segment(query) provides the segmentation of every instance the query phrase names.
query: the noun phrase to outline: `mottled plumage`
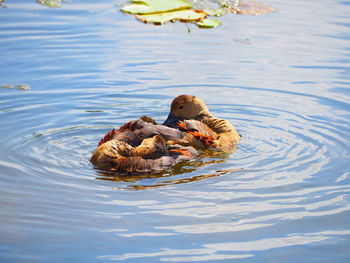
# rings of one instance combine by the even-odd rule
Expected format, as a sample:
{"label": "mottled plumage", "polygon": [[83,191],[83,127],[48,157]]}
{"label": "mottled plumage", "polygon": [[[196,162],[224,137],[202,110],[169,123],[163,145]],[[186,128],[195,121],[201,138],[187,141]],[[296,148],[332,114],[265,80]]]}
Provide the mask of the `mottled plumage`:
{"label": "mottled plumage", "polygon": [[169,115],[164,124],[169,127],[179,128],[181,129],[194,138],[184,137],[185,140],[191,141],[190,145],[194,146],[196,148],[205,148],[219,151],[230,152],[234,150],[236,145],[240,140],[240,136],[232,124],[231,124],[226,120],[214,117],[209,111],[206,105],[202,100],[195,96],[189,95],[180,95],[173,100]]}
{"label": "mottled plumage", "polygon": [[236,130],[228,121],[212,116],[204,102],[197,97],[189,95],[181,95],[173,100],[169,115],[163,125],[159,125],[150,117],[144,116],[137,120],[131,121],[123,125],[117,130],[113,129],[104,136],[100,141],[97,148],[91,158],[91,162],[100,169],[120,172],[135,173],[139,173],[160,172],[175,165],[175,164],[195,158],[198,154],[197,149],[207,149],[211,150],[229,152],[233,151],[240,138]]}
{"label": "mottled plumage", "polygon": [[138,120],[130,121],[122,126],[116,131],[113,129],[105,135],[99,143],[97,148],[91,158],[91,162],[99,168],[105,170],[133,173],[160,172],[180,162],[191,160],[198,155],[197,151],[191,146],[182,146],[176,143],[182,143],[182,137],[186,134],[179,130],[162,125],[158,125],[148,117],[142,117]]}

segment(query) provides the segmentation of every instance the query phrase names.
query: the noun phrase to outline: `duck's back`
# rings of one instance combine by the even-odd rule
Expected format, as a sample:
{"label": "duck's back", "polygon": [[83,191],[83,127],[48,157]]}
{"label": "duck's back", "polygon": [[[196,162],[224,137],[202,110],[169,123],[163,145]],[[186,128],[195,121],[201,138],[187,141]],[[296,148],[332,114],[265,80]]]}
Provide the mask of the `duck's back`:
{"label": "duck's back", "polygon": [[180,162],[191,160],[199,154],[193,147],[177,145],[166,145],[168,140],[180,141],[184,134],[179,130],[148,122],[139,119],[125,124],[116,131],[114,129],[107,133],[100,142],[98,147],[93,154],[91,158],[91,162],[100,169],[120,172],[135,173],[139,173],[160,172],[175,165]]}

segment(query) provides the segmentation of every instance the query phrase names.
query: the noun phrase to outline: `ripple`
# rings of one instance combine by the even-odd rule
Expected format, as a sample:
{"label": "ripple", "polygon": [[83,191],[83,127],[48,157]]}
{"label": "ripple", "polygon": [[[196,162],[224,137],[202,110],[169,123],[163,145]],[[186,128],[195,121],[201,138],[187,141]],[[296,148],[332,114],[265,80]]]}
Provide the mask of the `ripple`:
{"label": "ripple", "polygon": [[140,258],[160,257],[162,261],[179,261],[183,262],[190,261],[205,261],[214,260],[231,259],[248,258],[253,257],[256,251],[265,251],[278,248],[298,246],[302,245],[315,244],[326,241],[331,242],[332,238],[334,241],[334,236],[343,235],[350,235],[350,230],[345,231],[326,231],[313,233],[289,235],[284,237],[269,238],[245,242],[232,242],[207,244],[203,245],[203,248],[197,249],[185,249],[181,250],[169,249],[165,249],[157,252],[149,253],[128,253],[120,255],[107,255],[98,257],[98,259],[111,260],[124,260]]}
{"label": "ripple", "polygon": [[[345,135],[343,126],[344,120],[338,114],[336,119],[330,119],[327,115],[327,106],[318,110],[318,115],[312,114],[307,114],[303,111],[288,111],[289,106],[293,106],[296,95],[306,105],[311,105],[316,98],[308,95],[267,90],[263,91],[259,90],[261,98],[268,98],[273,95],[279,97],[278,104],[274,107],[255,104],[233,104],[221,103],[208,105],[216,115],[228,119],[234,123],[243,137],[236,152],[232,155],[204,155],[198,160],[182,165],[171,171],[160,175],[137,177],[120,177],[98,172],[96,178],[117,182],[116,188],[137,189],[144,189],[193,182],[224,175],[235,175],[234,187],[227,181],[221,187],[236,189],[258,189],[287,186],[307,181],[331,165],[334,160],[338,160],[340,156],[349,155],[346,143],[349,136]],[[7,148],[18,152],[20,162],[16,161],[17,165],[23,167],[30,167],[35,162],[37,169],[43,169],[47,172],[76,177],[91,178],[91,166],[88,161],[90,155],[100,136],[111,127],[116,127],[131,119],[137,118],[143,111],[137,95],[133,98],[119,97],[119,104],[110,103],[110,93],[100,97],[102,103],[92,108],[88,101],[96,95],[92,92],[88,95],[73,94],[69,100],[76,100],[79,95],[80,107],[53,113],[45,109],[59,108],[65,104],[59,98],[65,95],[58,93],[56,102],[30,104],[26,103],[41,93],[32,93],[21,97],[13,107],[6,110],[3,114],[24,118],[41,124],[35,130],[29,127],[14,131],[8,139],[11,143],[6,145]],[[41,116],[48,116],[52,119],[63,119],[72,114],[77,116],[67,125],[55,127],[53,122],[40,122]],[[236,90],[237,94],[255,92],[255,89],[244,87],[229,87],[230,92]],[[167,103],[163,102],[158,107],[165,117],[168,108]],[[146,108],[152,101],[152,95],[149,99],[143,102]],[[277,106],[281,103],[285,105],[283,110]],[[39,115],[27,114],[36,111]],[[317,100],[328,100],[318,96]],[[219,87],[225,92],[226,87]],[[332,178],[333,183],[339,178]],[[124,107],[130,109],[126,113]],[[114,118],[119,114],[119,119]]]}
{"label": "ripple", "polygon": [[[73,1],[58,9],[47,9],[32,1],[5,1],[9,8],[1,10],[0,38],[2,83],[11,86],[23,83],[31,85],[28,91],[0,88],[0,135],[1,255],[2,261],[44,261],[62,262],[79,257],[78,261],[183,262],[189,261],[202,262],[285,262],[287,255],[296,255],[290,261],[349,262],[350,175],[349,170],[350,149],[349,56],[349,17],[346,3],[306,2],[276,1],[279,12],[263,17],[235,16],[222,17],[225,26],[215,30],[190,30],[178,23],[157,27],[140,23],[123,14],[109,0],[102,4],[93,0]],[[178,166],[162,174],[130,177],[113,175],[96,170],[88,160],[100,138],[106,131],[146,113],[160,122],[166,118],[171,100],[181,93],[192,93],[204,99],[214,115],[228,119],[244,137],[233,154],[203,154],[196,160]],[[249,40],[249,45],[238,44],[237,39]]]}
{"label": "ripple", "polygon": [[[230,170],[222,174],[238,174],[235,183],[235,187],[257,189],[286,186],[303,182],[310,180],[325,169],[342,156],[349,154],[346,144],[348,136],[344,134],[344,114],[337,115],[336,119],[329,117],[328,103],[318,104],[317,116],[314,111],[310,114],[307,109],[317,101],[332,101],[331,99],[319,96],[315,97],[305,94],[256,89],[244,87],[226,87],[230,91],[239,94],[244,93],[248,97],[250,92],[259,92],[261,101],[274,95],[279,98],[276,106],[269,107],[255,103],[247,105],[242,104],[234,105],[227,103],[211,104],[211,108],[218,116],[226,118],[236,125],[243,138],[239,145],[236,153],[230,156],[203,157],[201,161],[205,163],[213,161]],[[169,185],[169,181],[164,180],[167,176],[160,176],[153,184],[149,185],[146,177],[144,183],[134,184],[129,184],[130,188],[141,189]],[[221,169],[209,168],[213,173],[203,174],[202,169],[187,170],[188,179],[205,177],[209,178],[218,176]],[[300,100],[306,107],[296,110],[294,101]],[[177,181],[176,172],[169,174],[174,177],[173,183],[181,183],[182,179]],[[185,168],[191,167],[195,168],[195,161]],[[180,86],[167,87],[167,88],[169,91]],[[219,86],[220,90],[225,93],[225,87]],[[115,182],[124,180],[119,178],[114,178]],[[283,111],[278,105],[284,104]],[[331,178],[333,183],[338,179]],[[137,182],[137,178],[129,181]],[[244,172],[237,173],[240,169]],[[239,181],[243,177],[243,182]],[[167,90],[166,86],[162,88]]]}

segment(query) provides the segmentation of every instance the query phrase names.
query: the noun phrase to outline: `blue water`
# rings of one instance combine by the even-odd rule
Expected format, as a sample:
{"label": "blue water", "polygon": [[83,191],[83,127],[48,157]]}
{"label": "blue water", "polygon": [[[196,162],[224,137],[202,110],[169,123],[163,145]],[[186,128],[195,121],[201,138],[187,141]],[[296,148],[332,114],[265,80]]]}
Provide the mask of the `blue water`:
{"label": "blue water", "polygon": [[[228,15],[219,19],[224,23],[219,29],[205,30],[179,23],[162,26],[145,25],[119,12],[115,1],[74,0],[62,3],[62,8],[50,9],[28,0],[5,1],[9,8],[0,8],[0,84],[13,85],[11,89],[0,87],[0,262],[9,262],[232,262],[350,262],[350,228],[350,5],[350,1],[291,1],[273,0],[265,2],[277,8],[278,12],[261,16]],[[89,158],[101,136],[110,129],[147,113],[160,122],[166,118],[171,100],[176,96],[184,93],[197,95],[206,101],[212,113],[233,123],[243,137],[235,153],[208,156],[180,166],[164,174],[134,177],[111,176],[92,167]],[[16,89],[19,84],[29,84],[30,90]]]}

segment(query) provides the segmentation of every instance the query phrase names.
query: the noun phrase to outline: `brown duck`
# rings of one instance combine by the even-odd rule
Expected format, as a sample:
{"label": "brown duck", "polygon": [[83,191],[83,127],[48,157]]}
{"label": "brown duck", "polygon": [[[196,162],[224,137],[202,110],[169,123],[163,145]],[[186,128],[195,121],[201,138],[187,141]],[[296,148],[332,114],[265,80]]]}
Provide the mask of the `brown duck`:
{"label": "brown duck", "polygon": [[173,100],[171,106],[169,114],[163,125],[170,127],[178,128],[188,134],[185,138],[190,143],[188,144],[198,149],[207,149],[226,152],[232,152],[235,148],[236,144],[240,141],[241,137],[236,130],[235,127],[226,120],[214,117],[209,111],[205,103],[198,97],[190,95],[180,95]]}
{"label": "brown duck", "polygon": [[185,134],[181,131],[176,129],[157,124],[149,117],[144,116],[139,119],[125,124],[118,129],[117,131],[113,129],[104,136],[99,143],[97,148],[90,159],[94,165],[103,170],[131,173],[139,173],[160,172],[180,162],[191,160],[199,154],[193,147],[179,145],[178,143],[186,144],[182,138]]}
{"label": "brown duck", "polygon": [[144,116],[139,119],[125,124],[116,131],[113,129],[104,136],[91,158],[91,162],[100,169],[122,172],[133,173],[160,172],[181,162],[190,160],[196,157],[199,153],[194,149],[207,149],[227,152],[231,152],[240,139],[239,135],[235,129],[228,121],[213,117],[204,102],[197,97],[189,95],[181,95],[174,99],[171,105],[171,109],[168,117],[162,125],[157,124],[151,117]]}

